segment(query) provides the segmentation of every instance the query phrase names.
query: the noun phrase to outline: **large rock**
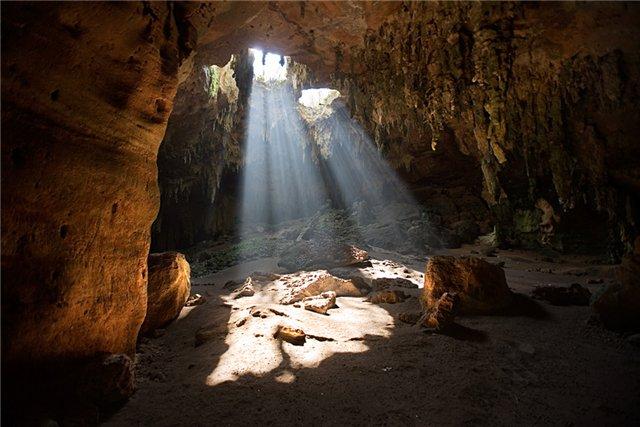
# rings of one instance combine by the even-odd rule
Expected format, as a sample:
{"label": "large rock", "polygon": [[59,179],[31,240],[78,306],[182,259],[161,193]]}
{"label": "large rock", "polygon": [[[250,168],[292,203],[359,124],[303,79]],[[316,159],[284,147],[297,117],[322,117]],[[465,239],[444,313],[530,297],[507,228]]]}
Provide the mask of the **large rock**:
{"label": "large rock", "polygon": [[459,314],[478,314],[495,312],[508,307],[512,300],[512,294],[508,287],[503,269],[479,258],[469,257],[434,256],[428,262],[425,270],[424,287],[421,297],[422,304],[427,310],[434,306],[444,293],[456,293],[459,299]]}
{"label": "large rock", "polygon": [[322,314],[326,314],[329,309],[335,306],[336,300],[336,293],[333,291],[328,291],[318,295],[304,298],[302,301],[305,309],[311,311]]}
{"label": "large rock", "polygon": [[426,312],[420,321],[423,326],[436,331],[442,331],[453,324],[458,307],[459,299],[455,293],[451,293],[445,292]]}
{"label": "large rock", "polygon": [[343,279],[334,276],[323,270],[319,270],[312,272],[306,272],[294,275],[281,277],[285,288],[287,288],[286,295],[281,302],[284,304],[291,304],[303,300],[304,298],[311,297],[330,291],[334,292],[336,296],[362,296],[363,293],[358,286],[359,282],[355,282],[351,280]]}
{"label": "large rock", "polygon": [[190,267],[183,254],[176,252],[166,252],[157,254],[151,254],[148,259],[149,271],[149,278],[147,295],[147,312],[141,330],[143,334],[165,325],[177,317],[185,304],[190,294]]}
{"label": "large rock", "polygon": [[605,288],[602,293],[595,297],[592,305],[594,311],[605,326],[608,328],[616,330],[640,330],[640,236],[635,241],[635,248],[634,253],[624,258],[618,270],[618,281]]}
{"label": "large rock", "polygon": [[367,252],[354,246],[345,244],[338,243],[327,240],[314,240],[312,241],[300,241],[296,243],[282,253],[278,265],[291,271],[325,269],[330,268],[347,266],[360,264],[368,260],[369,256]]}

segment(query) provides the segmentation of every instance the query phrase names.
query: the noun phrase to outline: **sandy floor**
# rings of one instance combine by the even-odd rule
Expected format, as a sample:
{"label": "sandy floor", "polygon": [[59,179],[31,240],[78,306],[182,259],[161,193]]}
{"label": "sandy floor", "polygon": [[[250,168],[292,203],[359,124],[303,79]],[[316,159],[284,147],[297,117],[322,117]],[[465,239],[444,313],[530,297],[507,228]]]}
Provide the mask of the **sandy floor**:
{"label": "sandy floor", "polygon": [[[206,304],[184,309],[179,319],[169,326],[163,336],[141,343],[138,358],[138,390],[131,400],[106,423],[110,425],[294,425],[449,425],[472,424],[499,425],[640,425],[640,351],[616,334],[588,325],[589,307],[557,307],[524,298],[510,315],[465,317],[458,319],[460,327],[449,336],[430,334],[399,321],[398,313],[420,310],[416,297],[402,303],[375,305],[355,297],[339,297],[335,308],[326,316],[289,305],[278,304],[280,292],[276,283],[265,284],[253,297],[229,300],[229,290],[221,288],[227,280],[241,280],[254,270],[278,272],[275,259],[262,259],[193,280],[193,292],[208,295]],[[522,251],[502,251],[489,262],[504,262],[509,284],[514,291],[527,296],[534,285],[582,283],[593,291],[602,285],[588,282],[612,280],[611,268],[586,264],[584,259],[547,259]],[[381,277],[404,277],[420,286],[425,259],[381,251],[370,252],[375,261],[363,274]],[[278,325],[296,326],[315,336],[300,347],[274,339],[271,334]],[[264,318],[249,316],[250,307],[260,307],[268,316]],[[203,345],[194,346],[196,331],[210,338]],[[476,248],[468,246],[448,253],[467,254]],[[246,317],[242,327],[235,324]],[[418,296],[419,289],[407,292]]]}

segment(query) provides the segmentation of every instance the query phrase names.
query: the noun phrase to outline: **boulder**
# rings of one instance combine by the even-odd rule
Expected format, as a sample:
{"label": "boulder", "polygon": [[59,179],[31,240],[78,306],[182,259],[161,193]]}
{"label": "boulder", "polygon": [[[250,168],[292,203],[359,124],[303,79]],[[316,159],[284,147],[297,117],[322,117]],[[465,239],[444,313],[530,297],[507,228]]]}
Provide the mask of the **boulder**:
{"label": "boulder", "polygon": [[306,341],[306,335],[304,331],[300,329],[293,328],[286,326],[278,326],[274,334],[274,338],[283,340],[288,342],[294,345],[303,345]]}
{"label": "boulder", "polygon": [[554,305],[562,306],[573,305],[588,305],[591,297],[591,292],[580,284],[574,283],[567,287],[551,285],[537,286],[533,289],[532,294],[534,298],[545,300]]}
{"label": "boulder", "polygon": [[195,294],[191,296],[190,296],[186,302],[185,301],[185,306],[190,307],[191,307],[204,304],[206,301],[206,297],[203,295],[199,294]]}
{"label": "boulder", "polygon": [[304,298],[316,296],[325,292],[332,291],[338,296],[362,296],[362,292],[352,280],[341,279],[330,274],[325,270],[319,270],[312,272],[306,272],[299,274],[288,276],[283,276],[281,279],[288,290],[286,296],[280,301],[284,304],[291,304],[303,300]]}
{"label": "boulder", "polygon": [[442,331],[452,324],[458,309],[459,301],[457,294],[453,293],[445,292],[427,311],[420,320],[422,325],[430,329],[437,331]]}
{"label": "boulder", "polygon": [[304,298],[302,301],[305,309],[318,313],[322,314],[326,314],[329,309],[335,306],[336,300],[336,293],[333,291],[328,291],[318,295]]}
{"label": "boulder", "polygon": [[409,297],[404,292],[395,290],[380,290],[372,293],[366,300],[374,304],[380,304],[384,303],[393,304],[402,302]]}
{"label": "boulder", "polygon": [[282,253],[277,265],[290,271],[324,269],[361,264],[370,258],[367,252],[354,246],[330,241],[322,238],[322,240],[306,241],[298,241]]}
{"label": "boulder", "polygon": [[240,288],[235,291],[234,292],[233,299],[239,299],[239,298],[252,296],[255,294],[255,290],[253,286],[253,281],[251,277],[248,277]]}
{"label": "boulder", "polygon": [[503,269],[479,258],[473,257],[434,256],[428,262],[425,269],[424,286],[421,297],[422,304],[427,311],[433,307],[444,293],[457,293],[459,300],[459,314],[487,314],[507,308],[512,303],[512,294],[508,287]]}
{"label": "boulder", "polygon": [[395,287],[405,288],[412,289],[416,289],[419,287],[411,281],[404,278],[396,277],[385,277],[383,278],[376,278],[372,280],[372,285],[373,289],[378,290],[382,290]]}
{"label": "boulder", "polygon": [[635,251],[631,254],[625,257],[618,269],[618,273],[617,282],[605,287],[602,292],[595,296],[592,305],[594,311],[601,321],[607,328],[615,330],[634,331],[640,330],[640,236],[635,241]]}
{"label": "boulder", "polygon": [[144,334],[164,326],[176,318],[185,304],[190,294],[190,266],[183,254],[176,252],[166,252],[149,255],[148,264],[147,311],[145,319],[141,328],[141,333]]}

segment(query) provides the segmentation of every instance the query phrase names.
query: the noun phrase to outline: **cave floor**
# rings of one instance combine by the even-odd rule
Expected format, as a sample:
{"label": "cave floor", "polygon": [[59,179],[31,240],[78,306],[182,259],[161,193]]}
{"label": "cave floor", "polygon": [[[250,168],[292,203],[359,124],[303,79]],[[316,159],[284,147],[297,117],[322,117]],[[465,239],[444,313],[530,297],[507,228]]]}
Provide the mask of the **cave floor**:
{"label": "cave floor", "polygon": [[[398,314],[420,310],[417,297],[397,304],[373,304],[360,297],[338,297],[337,306],[324,315],[278,303],[278,290],[272,283],[257,287],[255,296],[233,300],[229,297],[231,290],[222,287],[229,280],[242,280],[253,271],[279,272],[274,258],[263,258],[193,279],[192,292],[207,296],[206,304],[184,308],[179,318],[155,338],[142,339],[137,354],[138,390],[128,403],[109,419],[106,425],[289,425],[456,425],[465,424],[639,425],[640,421],[640,350],[619,335],[589,324],[590,307],[572,306],[559,307],[527,298],[534,285],[580,283],[593,291],[613,279],[613,267],[587,264],[585,259],[564,257],[551,260],[527,251],[502,250],[488,261],[503,262],[510,288],[523,296],[521,305],[511,313],[499,316],[467,316],[456,319],[460,326],[450,335],[433,334],[398,320]],[[381,251],[369,251],[374,262],[368,273],[381,277],[403,277],[421,286],[425,257]],[[312,336],[301,347],[272,338],[277,325],[296,326]],[[441,252],[459,255],[476,253],[478,248],[471,246]],[[265,318],[249,316],[250,307],[262,308]],[[197,331],[205,342],[195,346]],[[416,297],[420,289],[404,290]]]}

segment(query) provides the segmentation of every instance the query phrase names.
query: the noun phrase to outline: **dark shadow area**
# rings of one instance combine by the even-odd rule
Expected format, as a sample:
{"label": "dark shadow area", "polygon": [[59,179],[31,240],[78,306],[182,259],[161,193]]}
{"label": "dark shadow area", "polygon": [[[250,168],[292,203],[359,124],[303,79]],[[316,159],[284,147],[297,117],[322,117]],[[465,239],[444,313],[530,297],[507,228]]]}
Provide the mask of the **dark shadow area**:
{"label": "dark shadow area", "polygon": [[[438,332],[438,333],[458,340],[475,342],[480,343],[486,342],[489,339],[487,334],[482,331],[464,326],[458,323],[453,323],[445,328],[444,330]],[[425,333],[429,333],[429,331],[425,331]]]}
{"label": "dark shadow area", "polygon": [[550,318],[550,314],[539,302],[528,296],[523,294],[514,292],[512,296],[513,303],[505,309],[497,312],[496,314],[500,316],[524,316],[539,320],[546,320]]}

